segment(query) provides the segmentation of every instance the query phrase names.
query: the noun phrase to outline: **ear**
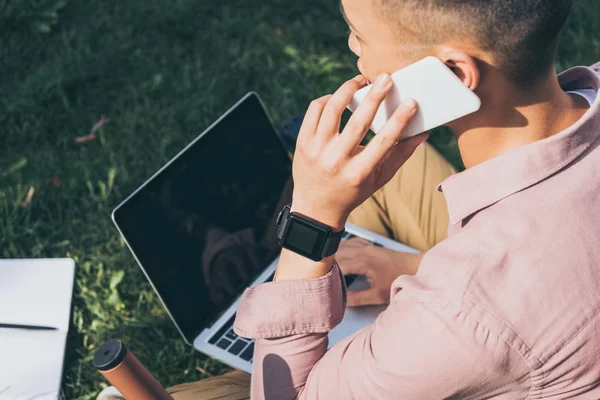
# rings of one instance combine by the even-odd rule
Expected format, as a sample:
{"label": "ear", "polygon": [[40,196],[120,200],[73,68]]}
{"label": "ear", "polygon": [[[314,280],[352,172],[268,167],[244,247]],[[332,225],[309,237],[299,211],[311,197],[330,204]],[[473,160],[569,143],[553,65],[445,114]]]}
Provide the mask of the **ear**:
{"label": "ear", "polygon": [[464,84],[472,90],[474,90],[479,86],[480,80],[480,68],[475,58],[462,51],[447,47],[440,49],[438,56],[461,80]]}

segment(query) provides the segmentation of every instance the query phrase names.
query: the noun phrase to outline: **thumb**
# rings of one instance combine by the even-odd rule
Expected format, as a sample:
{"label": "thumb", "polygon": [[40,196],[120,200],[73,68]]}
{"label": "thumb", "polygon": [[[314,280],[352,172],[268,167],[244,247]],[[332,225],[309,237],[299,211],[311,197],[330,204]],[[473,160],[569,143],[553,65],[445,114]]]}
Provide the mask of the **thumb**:
{"label": "thumb", "polygon": [[337,257],[342,258],[342,257],[346,258],[350,257],[350,258],[355,256],[357,252],[361,251],[362,248],[372,244],[366,240],[362,238],[355,238],[357,237],[341,242],[337,253]]}
{"label": "thumb", "polygon": [[366,275],[366,271],[364,267],[363,263],[357,261],[351,258],[346,258],[342,257],[341,260],[336,257],[336,261],[340,269],[344,275]]}
{"label": "thumb", "polygon": [[375,288],[369,288],[369,289],[358,291],[347,291],[347,306],[352,307],[371,305],[379,305],[386,304],[386,300],[382,297],[380,291]]}

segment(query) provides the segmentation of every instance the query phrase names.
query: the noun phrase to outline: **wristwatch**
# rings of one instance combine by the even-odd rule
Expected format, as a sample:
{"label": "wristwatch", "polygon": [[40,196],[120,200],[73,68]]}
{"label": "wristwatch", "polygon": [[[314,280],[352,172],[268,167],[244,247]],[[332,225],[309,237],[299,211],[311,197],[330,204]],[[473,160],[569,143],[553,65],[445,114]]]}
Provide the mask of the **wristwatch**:
{"label": "wristwatch", "polygon": [[345,231],[336,232],[329,226],[297,212],[291,212],[291,205],[286,205],[277,217],[277,238],[280,245],[285,248],[314,261],[320,261],[324,258],[332,255],[336,253]]}

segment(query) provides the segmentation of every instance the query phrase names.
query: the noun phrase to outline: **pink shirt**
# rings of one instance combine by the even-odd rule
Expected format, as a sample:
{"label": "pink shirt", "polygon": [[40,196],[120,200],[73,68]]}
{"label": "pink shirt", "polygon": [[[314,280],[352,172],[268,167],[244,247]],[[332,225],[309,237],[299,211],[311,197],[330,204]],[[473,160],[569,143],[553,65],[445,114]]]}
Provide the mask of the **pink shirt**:
{"label": "pink shirt", "polygon": [[[266,283],[246,290],[237,314],[234,331],[241,336],[256,338],[252,379],[252,399],[412,399],[567,399],[600,399],[600,192],[600,97],[575,125],[556,135],[505,153],[447,179],[439,186],[447,201],[450,219],[449,237],[425,254],[416,276],[400,276],[391,288],[391,303],[375,322],[327,350],[327,332],[343,319],[346,289],[337,264],[324,278]],[[592,67],[575,67],[559,76],[564,90],[600,89],[599,63]]]}

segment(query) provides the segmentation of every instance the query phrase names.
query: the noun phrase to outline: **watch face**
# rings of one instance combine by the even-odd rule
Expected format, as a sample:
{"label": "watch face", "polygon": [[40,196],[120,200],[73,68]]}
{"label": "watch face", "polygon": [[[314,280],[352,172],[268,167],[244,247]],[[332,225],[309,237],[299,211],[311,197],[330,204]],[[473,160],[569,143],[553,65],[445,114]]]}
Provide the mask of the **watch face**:
{"label": "watch face", "polygon": [[320,227],[311,224],[303,220],[298,219],[293,216],[289,220],[285,236],[283,242],[285,247],[301,255],[314,260],[322,260],[322,252],[328,233],[328,231]]}

